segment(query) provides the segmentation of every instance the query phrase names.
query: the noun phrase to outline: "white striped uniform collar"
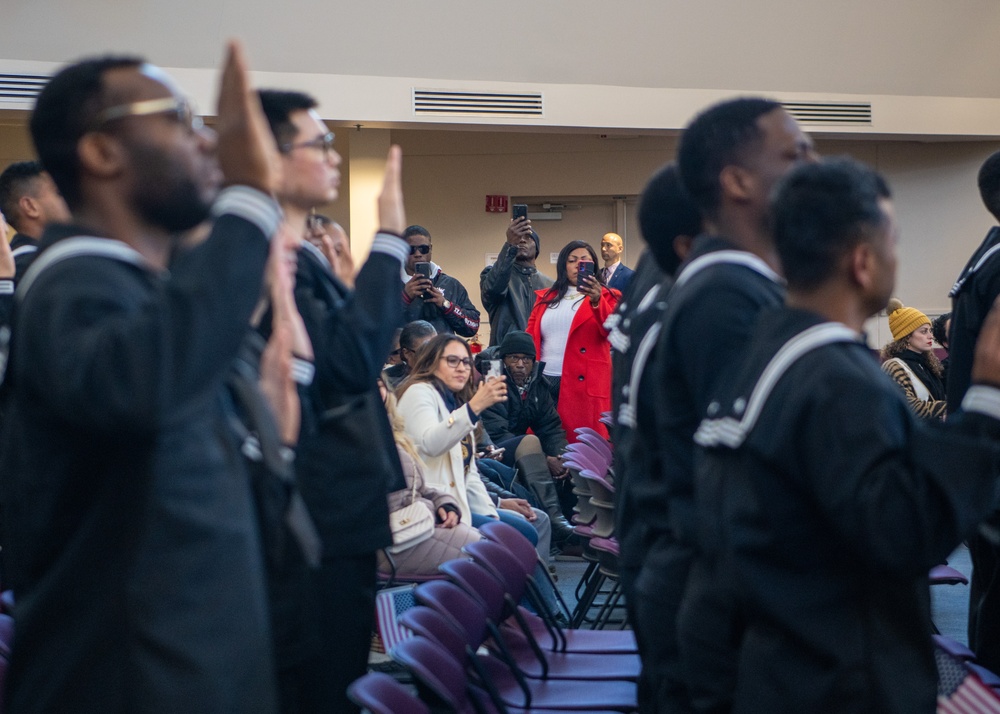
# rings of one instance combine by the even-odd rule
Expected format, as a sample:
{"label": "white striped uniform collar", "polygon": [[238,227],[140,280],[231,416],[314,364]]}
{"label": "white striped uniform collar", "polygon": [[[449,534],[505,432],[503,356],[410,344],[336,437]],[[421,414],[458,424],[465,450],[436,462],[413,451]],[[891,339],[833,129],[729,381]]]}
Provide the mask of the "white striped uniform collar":
{"label": "white striped uniform collar", "polygon": [[958,294],[965,283],[970,277],[980,270],[983,265],[996,253],[1000,250],[1000,243],[992,247],[984,253],[972,268],[962,274],[953,286],[948,295],[949,298],[953,298]]}
{"label": "white striped uniform collar", "polygon": [[784,281],[765,261],[755,254],[746,251],[727,249],[704,254],[694,259],[682,268],[672,289],[678,288],[700,272],[709,267],[721,264],[739,265],[749,268],[775,283],[783,285]]}
{"label": "white striped uniform collar", "polygon": [[[767,401],[776,384],[794,363],[806,354],[820,347],[839,342],[861,342],[860,334],[841,323],[826,322],[804,330],[793,337],[781,347],[768,363],[753,389],[748,400],[740,398],[733,403],[733,410],[742,417],[738,419],[730,416],[715,419],[707,418],[702,421],[694,436],[694,441],[699,445],[705,447],[725,446],[734,449],[742,445],[756,424]],[[721,408],[717,401],[709,405],[709,415]]]}
{"label": "white striped uniform collar", "polygon": [[15,258],[19,257],[23,255],[27,255],[38,251],[38,246],[34,244],[30,244],[28,245],[23,245],[12,251],[12,257]]}
{"label": "white striped uniform collar", "polygon": [[131,264],[148,271],[159,272],[138,251],[118,240],[88,236],[76,236],[59,241],[41,253],[25,274],[24,278],[18,284],[16,294],[18,300],[23,300],[25,295],[43,271],[50,266],[68,259],[85,256],[103,257]]}

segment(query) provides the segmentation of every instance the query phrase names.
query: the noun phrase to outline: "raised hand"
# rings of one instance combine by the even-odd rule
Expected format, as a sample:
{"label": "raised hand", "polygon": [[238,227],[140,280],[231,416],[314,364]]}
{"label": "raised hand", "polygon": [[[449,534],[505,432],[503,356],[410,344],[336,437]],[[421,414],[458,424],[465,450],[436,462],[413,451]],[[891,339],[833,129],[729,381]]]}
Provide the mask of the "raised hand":
{"label": "raised hand", "polygon": [[399,146],[393,145],[389,150],[384,177],[383,187],[378,199],[378,211],[381,228],[392,232],[401,235],[407,226],[401,184],[401,172],[402,154]]}
{"label": "raised hand", "polygon": [[506,239],[507,243],[513,246],[518,246],[523,236],[530,236],[531,230],[531,224],[529,219],[520,217],[516,219],[512,219],[506,231]]}
{"label": "raised hand", "polygon": [[280,324],[288,330],[291,341],[291,350],[296,356],[308,360],[313,360],[313,348],[302,318],[297,308],[294,296],[295,273],[298,247],[301,241],[293,229],[284,222],[272,240],[268,265],[270,294],[271,299],[274,325]]}
{"label": "raised hand", "polygon": [[274,193],[279,186],[281,174],[281,161],[276,144],[260,105],[259,98],[249,83],[249,75],[242,45],[237,41],[231,41],[228,46],[221,79],[217,109],[218,157],[226,185],[247,185],[268,193]]}
{"label": "raised hand", "polygon": [[499,379],[482,382],[473,396],[469,401],[469,406],[477,415],[482,413],[486,409],[491,406],[507,399],[507,387],[506,380]]}

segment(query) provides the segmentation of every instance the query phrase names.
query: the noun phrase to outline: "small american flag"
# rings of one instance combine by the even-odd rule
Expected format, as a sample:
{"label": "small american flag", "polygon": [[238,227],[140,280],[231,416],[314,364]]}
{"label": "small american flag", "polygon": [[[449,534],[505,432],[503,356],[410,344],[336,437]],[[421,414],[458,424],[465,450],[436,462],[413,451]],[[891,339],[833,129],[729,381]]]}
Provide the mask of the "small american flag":
{"label": "small american flag", "polygon": [[377,624],[386,652],[390,652],[395,645],[404,640],[412,637],[412,633],[398,622],[399,615],[417,605],[413,594],[415,585],[397,587],[384,589],[376,594],[376,614]]}
{"label": "small american flag", "polygon": [[938,714],[1000,714],[1000,696],[990,687],[983,683],[978,675],[966,667],[962,661],[946,652],[936,645],[934,652],[939,677],[938,684],[937,710]]}

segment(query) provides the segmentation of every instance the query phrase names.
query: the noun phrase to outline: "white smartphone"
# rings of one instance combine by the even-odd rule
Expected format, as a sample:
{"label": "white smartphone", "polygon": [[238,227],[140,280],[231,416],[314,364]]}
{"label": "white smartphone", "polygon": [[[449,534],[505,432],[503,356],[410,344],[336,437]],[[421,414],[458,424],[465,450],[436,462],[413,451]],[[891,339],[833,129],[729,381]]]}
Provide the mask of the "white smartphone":
{"label": "white smartphone", "polygon": [[493,360],[486,360],[487,368],[485,376],[485,381],[490,381],[493,379],[498,379],[502,377],[502,361],[495,359]]}

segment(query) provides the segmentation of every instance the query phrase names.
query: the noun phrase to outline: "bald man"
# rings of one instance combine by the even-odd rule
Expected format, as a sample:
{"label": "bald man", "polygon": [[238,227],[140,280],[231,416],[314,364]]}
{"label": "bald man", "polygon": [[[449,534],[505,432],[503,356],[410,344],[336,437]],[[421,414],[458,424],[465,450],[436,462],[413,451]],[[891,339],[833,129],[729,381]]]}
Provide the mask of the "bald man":
{"label": "bald man", "polygon": [[617,233],[607,233],[602,238],[600,247],[604,266],[602,270],[603,281],[608,287],[616,289],[624,293],[635,271],[621,263],[621,256],[624,250],[623,240]]}

